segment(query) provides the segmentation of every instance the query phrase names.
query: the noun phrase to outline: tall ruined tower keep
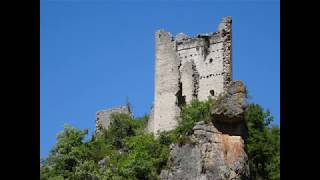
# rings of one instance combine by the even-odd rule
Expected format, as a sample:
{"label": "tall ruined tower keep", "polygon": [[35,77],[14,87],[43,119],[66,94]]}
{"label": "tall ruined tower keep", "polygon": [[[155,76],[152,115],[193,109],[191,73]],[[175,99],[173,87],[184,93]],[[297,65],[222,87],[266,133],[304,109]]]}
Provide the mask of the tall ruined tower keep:
{"label": "tall ruined tower keep", "polygon": [[224,92],[232,80],[232,69],[231,54],[232,32],[231,28],[232,22],[231,17],[224,17],[218,27],[216,32],[201,34],[191,37],[181,33],[177,34],[175,38],[168,32],[164,30],[160,30],[155,33],[156,50],[155,69],[155,90],[154,103],[147,129],[150,132],[157,134],[164,130],[170,130],[176,127],[177,123],[177,117],[180,113],[180,108],[183,104],[188,103],[193,99],[203,100],[207,100],[210,95],[214,99],[220,94]]}

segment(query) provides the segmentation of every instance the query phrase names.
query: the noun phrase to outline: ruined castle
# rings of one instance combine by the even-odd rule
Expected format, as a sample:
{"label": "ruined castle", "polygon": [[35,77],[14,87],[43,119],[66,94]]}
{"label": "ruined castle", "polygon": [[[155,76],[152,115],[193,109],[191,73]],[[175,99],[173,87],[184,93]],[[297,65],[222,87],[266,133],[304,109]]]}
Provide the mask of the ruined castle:
{"label": "ruined castle", "polygon": [[[225,91],[232,79],[231,49],[232,37],[231,26],[232,22],[231,17],[224,17],[215,32],[197,35],[190,37],[182,33],[177,34],[174,38],[168,31],[160,30],[155,33],[155,84],[154,101],[146,131],[156,134],[165,130],[170,130],[176,127],[177,123],[177,116],[179,116],[181,106],[189,102],[193,99],[203,100],[207,100],[210,95],[214,99],[220,94]],[[110,122],[110,113],[117,112],[121,112],[130,113],[126,107],[121,107],[102,111],[97,113],[96,120],[96,127],[98,131],[103,128],[107,128]]]}
{"label": "ruined castle", "polygon": [[[154,101],[147,124],[146,131],[158,136],[161,131],[165,131],[173,129],[177,126],[180,113],[182,106],[195,99],[202,101],[211,98],[217,100],[210,107],[209,111],[210,115],[210,121],[199,120],[192,128],[192,133],[187,136],[191,143],[180,144],[178,143],[170,145],[170,152],[167,163],[171,167],[161,170],[160,179],[165,180],[187,179],[198,180],[221,179],[235,180],[248,179],[249,175],[249,167],[248,158],[245,148],[245,138],[247,135],[247,130],[244,119],[244,113],[247,106],[247,91],[242,81],[238,80],[236,81],[232,80],[232,75],[231,48],[232,38],[231,25],[232,21],[230,17],[225,17],[218,26],[217,31],[205,34],[201,34],[189,37],[181,32],[174,37],[168,32],[164,30],[160,30],[155,33],[155,84]],[[110,115],[114,112],[126,113],[131,114],[130,109],[125,106],[97,112],[97,131],[108,127],[110,123]]]}
{"label": "ruined castle", "polygon": [[193,99],[203,100],[207,100],[210,95],[214,99],[220,94],[225,91],[232,79],[231,49],[232,37],[231,26],[232,22],[231,17],[224,17],[218,27],[216,32],[201,34],[191,37],[181,33],[177,34],[175,38],[168,32],[164,30],[160,30],[155,33],[156,50],[155,67],[155,85],[154,104],[148,124],[147,130],[156,134],[164,130],[170,130],[176,127],[177,123],[177,117],[180,113],[180,107],[184,104],[189,102]]}

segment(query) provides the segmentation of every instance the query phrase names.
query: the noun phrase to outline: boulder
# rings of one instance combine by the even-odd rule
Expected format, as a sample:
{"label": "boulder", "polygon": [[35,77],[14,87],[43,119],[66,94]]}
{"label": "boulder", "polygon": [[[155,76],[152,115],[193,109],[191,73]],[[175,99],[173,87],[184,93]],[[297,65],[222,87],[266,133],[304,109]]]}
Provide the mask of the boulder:
{"label": "boulder", "polygon": [[247,96],[246,90],[244,86],[242,81],[231,81],[231,82],[226,91],[226,92],[220,95],[212,106],[210,110],[210,112],[214,120],[226,123],[238,123],[242,121],[247,104],[246,100]]}

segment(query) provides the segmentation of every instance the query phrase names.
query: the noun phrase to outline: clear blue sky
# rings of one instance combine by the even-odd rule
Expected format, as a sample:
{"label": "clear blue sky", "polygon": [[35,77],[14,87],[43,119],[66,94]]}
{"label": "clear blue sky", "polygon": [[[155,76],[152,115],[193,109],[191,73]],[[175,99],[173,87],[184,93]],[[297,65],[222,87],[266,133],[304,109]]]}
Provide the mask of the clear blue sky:
{"label": "clear blue sky", "polygon": [[205,1],[159,1],[152,3],[141,1],[134,2],[126,1],[117,2],[105,1],[64,1],[60,0],[52,1],[41,0],[40,30],[40,55],[41,59],[40,76],[40,139],[41,157],[47,156],[50,149],[55,142],[56,134],[63,129],[65,122],[80,129],[89,128],[91,134],[95,127],[95,113],[99,110],[123,104],[127,95],[132,104],[135,116],[140,116],[149,112],[153,100],[154,88],[154,60],[155,54],[154,43],[154,32],[162,27],[174,35],[180,32],[190,35],[215,31],[222,16],[233,16],[233,79],[244,81],[252,97],[252,101],[260,104],[265,108],[269,109],[275,118],[275,123],[279,124],[280,118],[280,2],[270,0],[213,2]]}

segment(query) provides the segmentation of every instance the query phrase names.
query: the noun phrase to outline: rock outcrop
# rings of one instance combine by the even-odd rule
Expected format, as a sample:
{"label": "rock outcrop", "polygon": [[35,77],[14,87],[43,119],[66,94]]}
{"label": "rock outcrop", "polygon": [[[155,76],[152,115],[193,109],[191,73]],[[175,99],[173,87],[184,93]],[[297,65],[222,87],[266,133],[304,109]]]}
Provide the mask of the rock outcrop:
{"label": "rock outcrop", "polygon": [[245,87],[244,86],[242,81],[231,81],[229,87],[228,87],[226,92],[222,94],[219,96],[211,109],[211,113],[213,117],[214,120],[219,121],[226,123],[237,123],[242,121],[243,119],[244,112],[247,105],[246,100],[246,96],[247,96]]}
{"label": "rock outcrop", "polygon": [[212,122],[206,123],[203,121],[197,122],[193,128],[193,132],[189,137],[192,143],[181,145],[172,145],[168,161],[168,169],[162,170],[160,177],[163,180],[238,180],[248,179],[249,175],[248,157],[245,151],[245,138],[247,130],[246,130],[243,119],[243,115],[246,107],[246,98],[245,89],[241,81],[234,81],[236,82],[231,82],[226,93],[218,98],[216,104],[211,108]]}

